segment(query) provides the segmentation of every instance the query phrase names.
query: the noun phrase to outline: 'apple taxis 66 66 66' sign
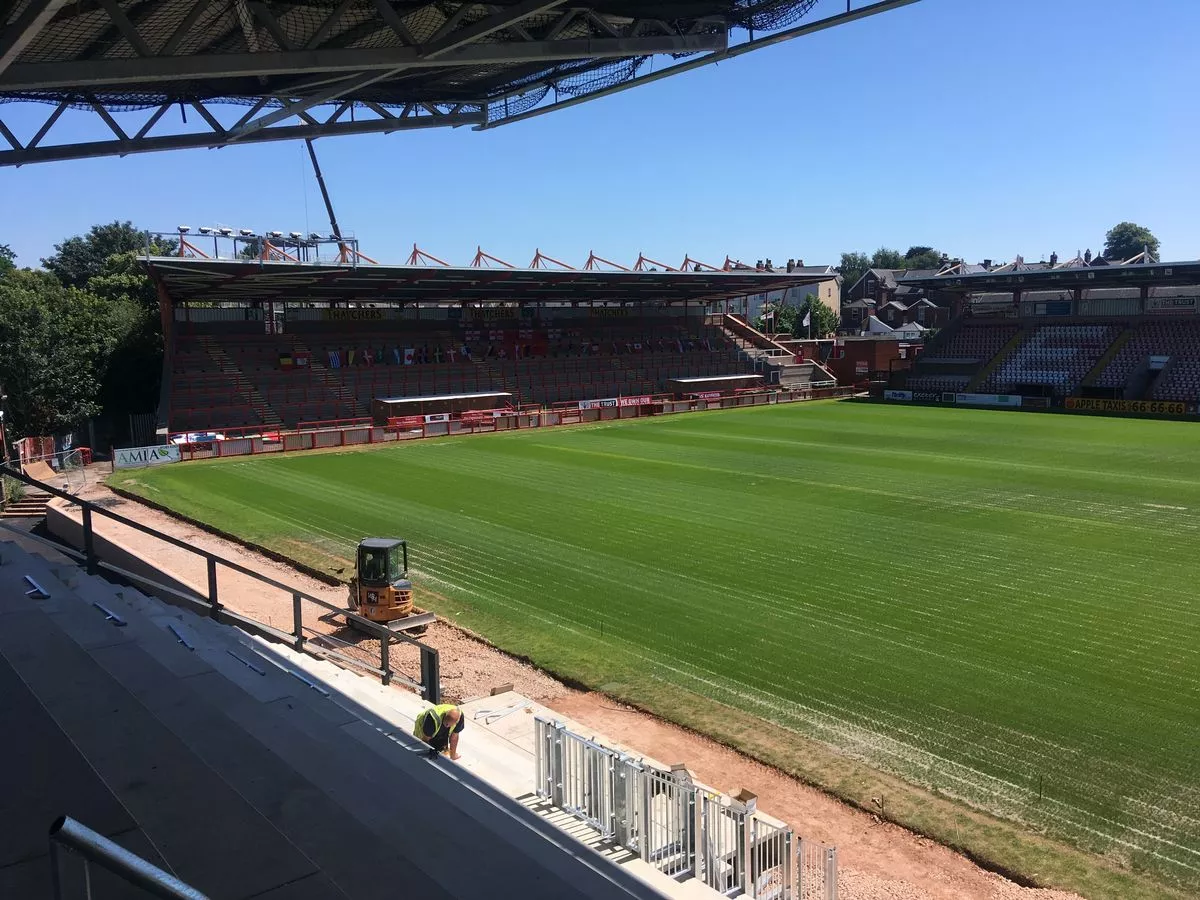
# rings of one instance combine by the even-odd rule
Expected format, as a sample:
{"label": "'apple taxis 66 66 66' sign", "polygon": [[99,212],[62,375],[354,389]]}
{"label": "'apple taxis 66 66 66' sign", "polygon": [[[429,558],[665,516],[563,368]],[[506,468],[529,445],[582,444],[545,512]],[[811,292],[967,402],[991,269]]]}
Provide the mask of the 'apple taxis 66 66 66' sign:
{"label": "'apple taxis 66 66 66' sign", "polygon": [[114,451],[114,468],[131,468],[152,466],[178,462],[181,460],[179,446],[167,445],[147,447],[122,449]]}

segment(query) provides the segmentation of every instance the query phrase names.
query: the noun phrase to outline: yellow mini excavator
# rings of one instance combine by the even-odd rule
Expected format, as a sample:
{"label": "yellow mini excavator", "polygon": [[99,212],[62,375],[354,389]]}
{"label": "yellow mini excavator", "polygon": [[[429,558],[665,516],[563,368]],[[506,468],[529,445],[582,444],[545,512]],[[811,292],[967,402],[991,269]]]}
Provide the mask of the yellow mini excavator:
{"label": "yellow mini excavator", "polygon": [[[435,614],[414,608],[412,584],[408,577],[407,541],[388,538],[364,538],[357,547],[356,572],[349,585],[349,611],[395,631],[423,631],[437,619]],[[347,623],[353,627],[356,621],[347,615]]]}

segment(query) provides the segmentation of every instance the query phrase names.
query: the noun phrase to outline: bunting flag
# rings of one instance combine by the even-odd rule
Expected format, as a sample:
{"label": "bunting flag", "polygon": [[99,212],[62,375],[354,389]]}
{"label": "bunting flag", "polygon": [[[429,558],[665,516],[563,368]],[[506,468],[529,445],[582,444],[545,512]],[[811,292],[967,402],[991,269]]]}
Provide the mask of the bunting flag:
{"label": "bunting flag", "polygon": [[392,349],[392,353],[394,361],[397,365],[402,363],[401,355],[399,347],[397,347]]}
{"label": "bunting flag", "polygon": [[684,346],[682,340],[677,339],[676,342],[678,352],[683,353],[684,351]]}
{"label": "bunting flag", "polygon": [[456,354],[455,348],[451,347],[447,352],[448,360],[451,364],[455,362]]}
{"label": "bunting flag", "polygon": [[293,355],[293,362],[296,367],[308,367],[310,364],[310,356],[306,353],[297,353]]}
{"label": "bunting flag", "polygon": [[412,365],[414,361],[414,355],[415,351],[414,348],[405,348],[404,352],[403,361],[403,365]]}
{"label": "bunting flag", "polygon": [[328,351],[328,361],[329,367],[334,369],[341,368],[342,364],[341,354],[340,351]]}
{"label": "bunting flag", "polygon": [[374,362],[379,363],[383,363],[385,360],[385,349],[381,346],[375,353]]}
{"label": "bunting flag", "polygon": [[294,362],[293,357],[289,354],[285,353],[281,353],[278,358],[280,368],[285,369],[292,369]]}
{"label": "bunting flag", "polygon": [[349,367],[353,366],[355,362],[356,350],[347,350],[345,354],[345,365]]}

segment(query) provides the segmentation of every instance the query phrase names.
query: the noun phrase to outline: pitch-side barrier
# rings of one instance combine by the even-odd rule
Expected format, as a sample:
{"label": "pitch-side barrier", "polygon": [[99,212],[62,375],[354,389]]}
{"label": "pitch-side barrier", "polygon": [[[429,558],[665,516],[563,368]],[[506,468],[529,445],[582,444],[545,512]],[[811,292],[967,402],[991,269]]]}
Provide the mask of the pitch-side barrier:
{"label": "pitch-side barrier", "polygon": [[699,411],[849,397],[854,395],[856,388],[836,387],[741,393],[705,400],[692,399],[674,400],[658,395],[641,398],[616,398],[612,401],[579,401],[555,404],[549,407],[524,407],[514,410],[473,411],[452,416],[415,416],[391,421],[386,425],[376,425],[364,419],[328,426],[310,422],[298,430],[230,435],[227,430],[218,429],[225,439],[180,444],[181,460],[192,460],[340,448],[447,436],[542,428]]}
{"label": "pitch-side barrier", "polygon": [[753,798],[731,798],[701,784],[682,766],[666,771],[567,730],[564,724],[539,717],[535,719],[535,782],[537,795],[595,830],[601,838],[619,844],[665,874],[677,879],[694,878],[727,897],[745,896],[765,900],[837,900],[837,849],[798,839],[789,827],[757,812]]}

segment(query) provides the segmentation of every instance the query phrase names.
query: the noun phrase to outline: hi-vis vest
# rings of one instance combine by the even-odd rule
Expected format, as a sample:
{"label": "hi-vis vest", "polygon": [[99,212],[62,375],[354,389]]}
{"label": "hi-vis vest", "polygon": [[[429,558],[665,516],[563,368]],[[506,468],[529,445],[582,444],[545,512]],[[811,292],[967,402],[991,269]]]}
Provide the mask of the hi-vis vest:
{"label": "hi-vis vest", "polygon": [[437,731],[442,729],[442,720],[445,714],[456,708],[454,704],[442,704],[435,706],[429,707],[418,714],[415,720],[413,734],[417,738],[422,740],[426,739],[424,728],[427,717],[433,716],[437,724],[437,728],[434,733],[436,735]]}

